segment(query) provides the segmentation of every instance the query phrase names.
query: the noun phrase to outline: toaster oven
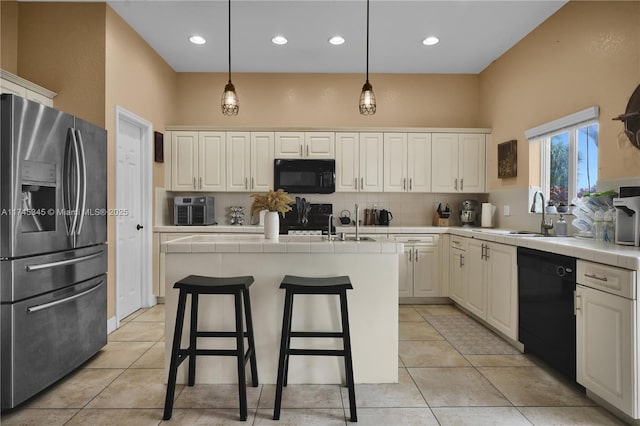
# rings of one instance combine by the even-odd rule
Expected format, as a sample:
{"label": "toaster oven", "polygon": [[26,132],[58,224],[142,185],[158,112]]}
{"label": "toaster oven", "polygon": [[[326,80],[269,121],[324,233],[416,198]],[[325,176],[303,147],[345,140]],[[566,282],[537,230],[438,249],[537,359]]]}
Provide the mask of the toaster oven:
{"label": "toaster oven", "polygon": [[181,196],[176,196],[174,200],[174,225],[210,225],[215,224],[214,203],[214,197],[203,197]]}

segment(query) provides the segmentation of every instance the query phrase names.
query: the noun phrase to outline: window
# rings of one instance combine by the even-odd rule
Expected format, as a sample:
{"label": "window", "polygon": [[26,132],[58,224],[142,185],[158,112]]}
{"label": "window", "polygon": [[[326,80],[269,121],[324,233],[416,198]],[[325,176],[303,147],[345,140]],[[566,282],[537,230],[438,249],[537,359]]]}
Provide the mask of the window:
{"label": "window", "polygon": [[595,191],[598,174],[598,125],[597,121],[598,111],[597,106],[577,113],[529,130],[525,134],[531,142],[539,144],[540,148],[540,180],[539,184],[547,200],[551,201],[556,205],[561,202],[568,204],[576,197],[580,198],[586,193]]}

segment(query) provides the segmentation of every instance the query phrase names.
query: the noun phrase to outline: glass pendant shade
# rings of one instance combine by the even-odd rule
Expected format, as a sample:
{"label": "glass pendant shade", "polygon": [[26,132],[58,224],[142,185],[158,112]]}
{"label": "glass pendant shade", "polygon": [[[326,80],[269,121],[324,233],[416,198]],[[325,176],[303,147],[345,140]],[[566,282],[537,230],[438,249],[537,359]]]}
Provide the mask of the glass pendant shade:
{"label": "glass pendant shade", "polygon": [[376,104],[375,95],[373,91],[372,85],[367,80],[363,86],[360,98],[359,106],[360,114],[365,115],[371,115],[375,114],[376,110]]}
{"label": "glass pendant shade", "polygon": [[237,94],[236,94],[234,85],[229,80],[224,89],[222,97],[222,114],[229,116],[237,116],[239,109],[239,100]]}

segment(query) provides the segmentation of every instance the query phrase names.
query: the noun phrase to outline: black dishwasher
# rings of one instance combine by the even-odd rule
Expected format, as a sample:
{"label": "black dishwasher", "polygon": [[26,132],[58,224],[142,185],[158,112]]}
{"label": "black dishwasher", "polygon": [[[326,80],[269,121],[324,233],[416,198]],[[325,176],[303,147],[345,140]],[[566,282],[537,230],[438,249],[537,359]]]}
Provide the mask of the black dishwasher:
{"label": "black dishwasher", "polygon": [[576,258],[520,247],[518,247],[518,256],[519,341],[524,344],[525,352],[534,354],[565,375],[576,381],[576,324],[574,312],[574,294],[576,287]]}

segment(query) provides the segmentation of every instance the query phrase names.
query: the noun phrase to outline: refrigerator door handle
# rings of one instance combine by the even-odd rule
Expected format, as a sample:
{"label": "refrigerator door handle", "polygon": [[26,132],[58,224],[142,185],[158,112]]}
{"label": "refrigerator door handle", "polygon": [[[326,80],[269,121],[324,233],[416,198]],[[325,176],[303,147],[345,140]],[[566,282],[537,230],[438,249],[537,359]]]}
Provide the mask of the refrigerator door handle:
{"label": "refrigerator door handle", "polygon": [[93,287],[80,293],[78,293],[72,296],[51,302],[27,308],[27,312],[28,314],[51,308],[61,304],[69,302],[79,298],[88,294],[94,291],[99,288],[103,281],[101,280]]}
{"label": "refrigerator door handle", "polygon": [[69,136],[65,156],[64,170],[65,174],[64,179],[64,193],[65,223],[67,226],[67,233],[71,238],[72,246],[75,247],[76,243],[75,233],[77,224],[77,213],[80,201],[79,197],[80,165],[78,155],[78,147],[75,133],[73,128],[69,128]]}
{"label": "refrigerator door handle", "polygon": [[79,150],[79,163],[82,166],[81,173],[82,178],[80,182],[80,187],[79,192],[82,196],[81,201],[82,199],[79,213],[80,217],[77,226],[76,235],[80,234],[82,230],[82,227],[85,214],[87,191],[87,173],[86,160],[84,148],[84,144],[81,132],[76,129],[75,132],[76,132]]}
{"label": "refrigerator door handle", "polygon": [[60,261],[39,264],[31,265],[26,265],[24,269],[28,272],[31,272],[62,266],[73,264],[99,257],[103,255],[103,251],[84,256]]}

